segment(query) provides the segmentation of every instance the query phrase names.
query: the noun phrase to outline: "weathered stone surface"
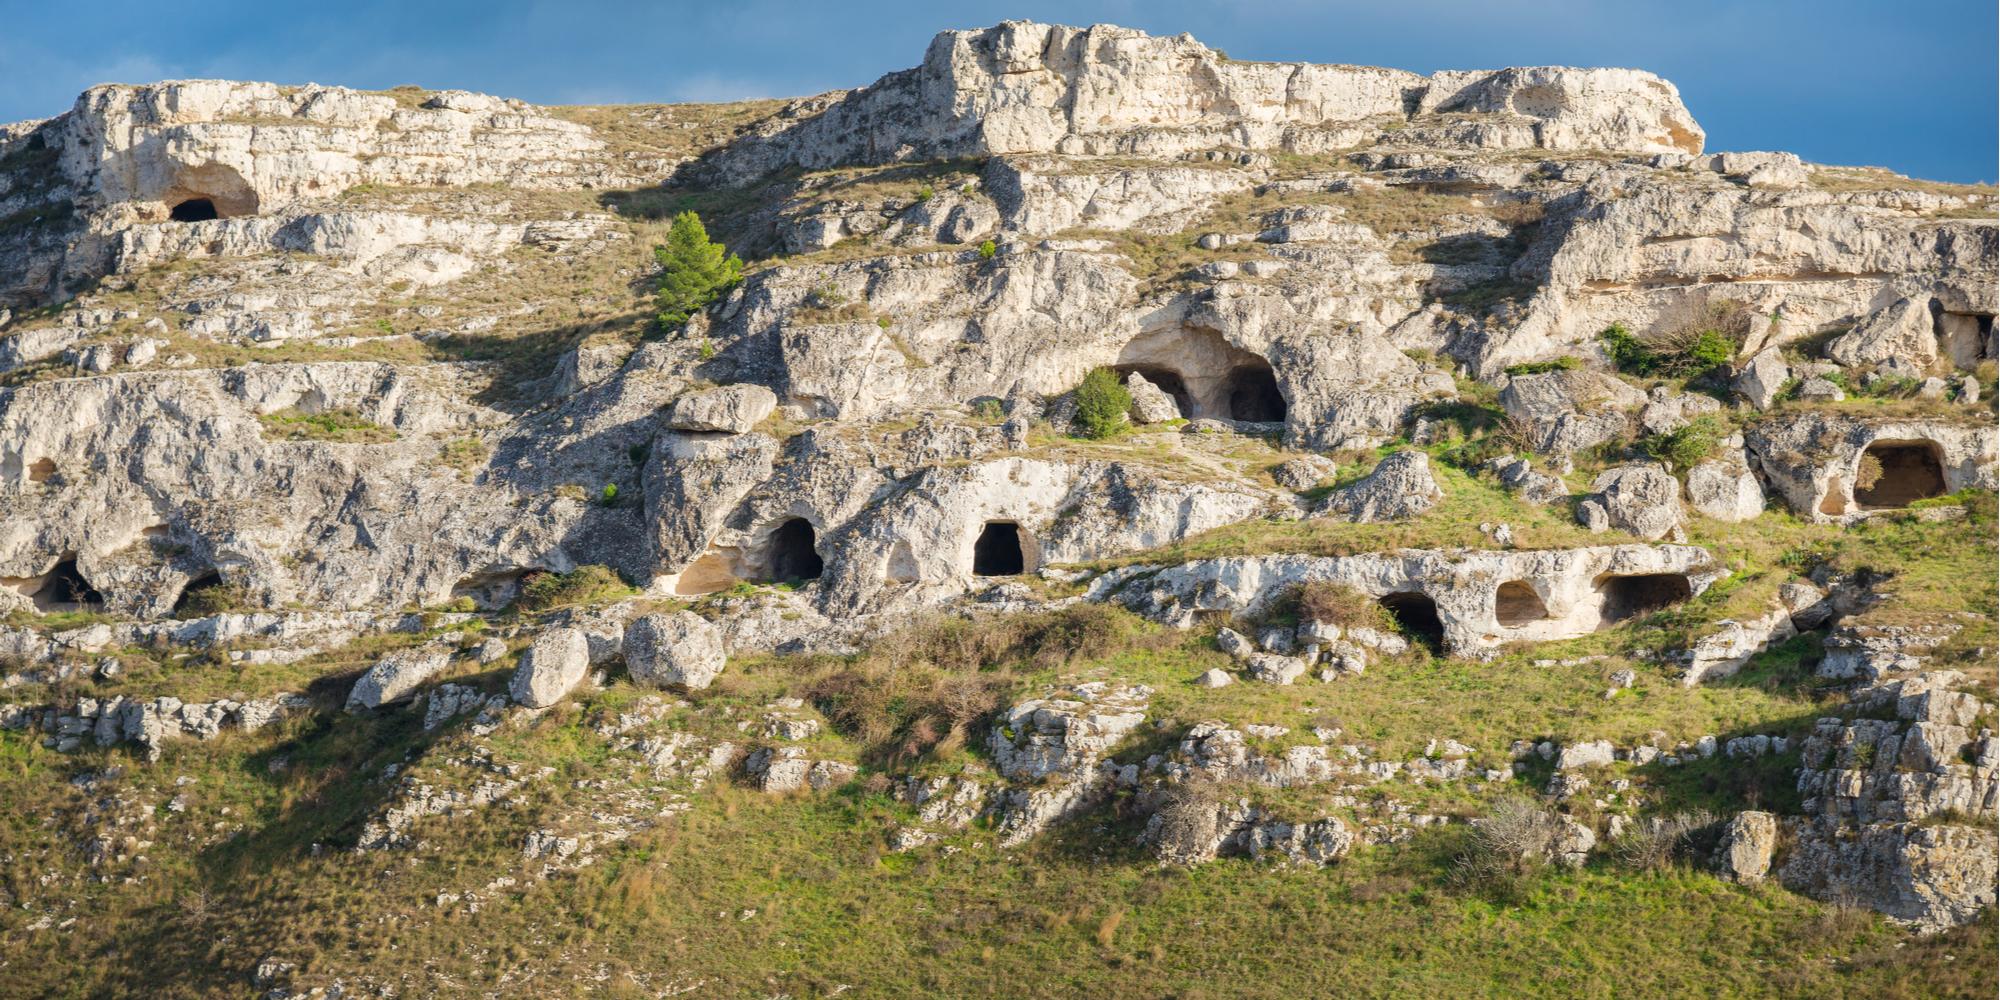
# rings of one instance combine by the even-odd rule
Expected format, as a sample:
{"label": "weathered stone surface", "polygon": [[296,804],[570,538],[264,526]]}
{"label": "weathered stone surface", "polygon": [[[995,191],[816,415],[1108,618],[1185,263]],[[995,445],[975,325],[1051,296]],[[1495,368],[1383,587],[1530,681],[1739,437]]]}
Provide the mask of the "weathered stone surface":
{"label": "weathered stone surface", "polygon": [[636,682],[659,687],[682,687],[692,691],[707,688],[723,670],[727,659],[719,631],[708,621],[693,613],[684,611],[671,614],[650,614],[634,619],[625,631],[625,656],[628,669]]}
{"label": "weathered stone surface", "polygon": [[764,385],[740,384],[687,394],[676,399],[667,412],[666,426],[682,431],[740,434],[750,431],[766,418],[776,408],[777,396]]}
{"label": "weathered stone surface", "polygon": [[355,711],[378,708],[385,705],[407,700],[415,694],[418,687],[448,667],[453,651],[451,647],[443,644],[431,645],[396,651],[383,656],[355,683],[346,700],[347,711]]}
{"label": "weathered stone surface", "polygon": [[1513,377],[1500,395],[1500,402],[1509,417],[1526,429],[1533,449],[1541,454],[1566,455],[1625,435],[1632,421],[1626,412],[1644,405],[1648,399],[1643,392],[1610,375],[1584,368]]}
{"label": "weathered stone surface", "polygon": [[1754,519],[1763,513],[1765,498],[1761,485],[1753,472],[1744,464],[1727,460],[1712,460],[1699,463],[1687,471],[1685,490],[1691,507],[1702,515],[1724,521],[1739,522]]}
{"label": "weathered stone surface", "polygon": [[1745,811],[1733,816],[1724,827],[1716,853],[1716,867],[1728,878],[1746,884],[1760,883],[1769,872],[1777,845],[1779,830],[1778,818],[1769,812]]}
{"label": "weathered stone surface", "polygon": [[585,677],[591,663],[589,643],[582,629],[559,627],[544,631],[523,654],[510,682],[510,695],[516,703],[532,708],[545,708],[557,703]]}
{"label": "weathered stone surface", "polygon": [[1672,475],[1657,465],[1644,464],[1623,466],[1601,473],[1592,483],[1592,493],[1579,504],[1578,520],[1593,531],[1620,530],[1648,540],[1679,539],[1681,534],[1680,484]]}
{"label": "weathered stone surface", "polygon": [[1394,453],[1381,461],[1367,476],[1330,494],[1315,512],[1317,516],[1338,516],[1347,520],[1364,523],[1407,519],[1421,515],[1444,496],[1429,472],[1429,455],[1420,451],[1408,450]]}

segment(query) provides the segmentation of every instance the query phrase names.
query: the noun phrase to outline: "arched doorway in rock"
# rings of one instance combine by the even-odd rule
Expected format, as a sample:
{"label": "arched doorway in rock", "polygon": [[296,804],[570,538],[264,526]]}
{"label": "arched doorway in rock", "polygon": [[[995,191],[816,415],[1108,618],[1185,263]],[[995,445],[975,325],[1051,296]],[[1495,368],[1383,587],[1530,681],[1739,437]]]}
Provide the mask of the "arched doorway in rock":
{"label": "arched doorway in rock", "polygon": [[1595,588],[1602,599],[1600,615],[1602,625],[1607,626],[1661,610],[1686,600],[1692,596],[1692,585],[1683,573],[1659,573],[1600,577],[1595,583]]}
{"label": "arched doorway in rock", "polygon": [[1865,449],[1858,462],[1855,481],[1854,501],[1866,510],[1903,507],[1917,500],[1943,495],[1946,491],[1941,451],[1934,441],[1920,440],[1875,441]]}
{"label": "arched doorway in rock", "polygon": [[1197,410],[1186,382],[1178,372],[1163,367],[1148,365],[1122,365],[1113,367],[1122,382],[1131,374],[1138,374],[1171,397],[1182,418],[1192,417]]}
{"label": "arched doorway in rock", "polygon": [[794,517],[781,524],[771,537],[769,564],[770,579],[781,582],[813,580],[821,577],[825,564],[816,549],[816,533],[811,523],[804,518]]}
{"label": "arched doorway in rock", "polygon": [[1495,593],[1495,614],[1499,625],[1506,627],[1519,627],[1547,619],[1549,614],[1545,603],[1530,583],[1524,580],[1512,580],[1501,583]]}
{"label": "arched doorway in rock", "polygon": [[39,587],[29,596],[39,610],[45,613],[100,610],[104,604],[104,597],[79,573],[74,556],[62,560],[43,578]]}
{"label": "arched doorway in rock", "polygon": [[192,197],[173,205],[169,214],[171,220],[177,222],[194,222],[214,220],[221,217],[212,199],[204,197]]}
{"label": "arched doorway in rock", "polygon": [[223,579],[217,571],[210,571],[187,583],[173,605],[170,616],[175,619],[205,616],[213,612],[213,592],[225,586]]}
{"label": "arched doorway in rock", "polygon": [[1229,419],[1242,422],[1281,422],[1286,419],[1287,405],[1278,385],[1274,371],[1268,363],[1259,359],[1254,363],[1241,365],[1230,372],[1225,383]]}
{"label": "arched doorway in rock", "polygon": [[972,573],[977,576],[1007,576],[1018,575],[1026,571],[1027,561],[1019,525],[1011,521],[990,521],[984,525],[974,545]]}
{"label": "arched doorway in rock", "polygon": [[1385,595],[1378,599],[1378,603],[1387,610],[1405,635],[1434,649],[1442,645],[1444,627],[1433,599],[1421,592],[1398,592]]}

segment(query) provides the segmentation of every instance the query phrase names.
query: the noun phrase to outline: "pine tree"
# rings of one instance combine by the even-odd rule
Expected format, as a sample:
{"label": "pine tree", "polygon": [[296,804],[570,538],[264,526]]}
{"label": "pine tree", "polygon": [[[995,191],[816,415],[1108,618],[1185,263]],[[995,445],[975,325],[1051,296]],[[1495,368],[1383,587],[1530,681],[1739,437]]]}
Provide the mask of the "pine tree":
{"label": "pine tree", "polygon": [[742,261],[720,244],[710,240],[698,215],[686,210],[675,217],[665,245],[656,247],[654,253],[663,270],[656,297],[659,324],[668,329],[679,327],[738,283],[741,278]]}

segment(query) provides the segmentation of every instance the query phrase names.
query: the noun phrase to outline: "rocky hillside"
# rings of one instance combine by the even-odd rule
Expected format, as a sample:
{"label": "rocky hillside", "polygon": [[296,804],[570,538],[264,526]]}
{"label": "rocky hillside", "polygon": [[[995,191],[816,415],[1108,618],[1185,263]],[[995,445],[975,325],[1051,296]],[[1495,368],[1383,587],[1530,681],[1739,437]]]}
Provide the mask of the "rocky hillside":
{"label": "rocky hillside", "polygon": [[[1308,995],[1343,980],[1365,995],[1489,995],[1536,981],[1548,995],[1993,995],[1996,957],[1995,440],[1996,192],[1759,152],[1712,152],[1672,84],[1639,70],[1544,67],[1438,73],[1232,60],[1187,38],[1016,22],[938,35],[918,66],[863,87],[784,103],[547,108],[471,93],[192,81],[94,87],[55,118],[0,127],[0,777],[15,810],[0,828],[0,994],[29,996],[814,995]],[[683,324],[656,316],[670,222],[688,211],[744,262],[740,281]]]}

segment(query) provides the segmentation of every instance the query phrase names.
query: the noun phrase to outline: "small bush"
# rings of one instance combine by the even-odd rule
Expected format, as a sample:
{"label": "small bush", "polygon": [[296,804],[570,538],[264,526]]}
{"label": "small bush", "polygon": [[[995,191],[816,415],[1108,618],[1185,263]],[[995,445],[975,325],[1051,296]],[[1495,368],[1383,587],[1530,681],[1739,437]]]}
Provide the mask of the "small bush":
{"label": "small bush", "polygon": [[931,200],[935,194],[934,189],[928,185],[923,185],[917,192],[915,198],[917,202],[922,203]]}
{"label": "small bush", "polygon": [[1709,328],[1668,335],[1649,342],[1634,335],[1621,324],[1614,324],[1600,333],[1599,337],[1606,354],[1618,371],[1640,377],[1691,377],[1707,373],[1731,361],[1737,349],[1737,342],[1719,329]]}
{"label": "small bush", "polygon": [[381,443],[395,440],[397,436],[393,429],[383,427],[363,417],[356,411],[344,408],[308,414],[294,409],[263,415],[258,418],[266,430],[285,440],[310,440],[340,443]]}
{"label": "small bush", "polygon": [[1089,373],[1075,393],[1076,407],[1073,429],[1078,436],[1091,439],[1103,439],[1117,433],[1125,424],[1133,400],[1112,369],[1100,367]]}
{"label": "small bush", "polygon": [[999,423],[1005,419],[1004,404],[998,399],[988,397],[977,400],[971,405],[971,414],[974,418],[987,423]]}
{"label": "small bush", "polygon": [[1474,823],[1468,845],[1455,861],[1453,877],[1459,884],[1506,898],[1517,898],[1523,894],[1527,882],[1548,868],[1550,849],[1561,833],[1561,822],[1552,811],[1524,797],[1508,797],[1496,802],[1486,816]]}
{"label": "small bush", "polygon": [[1717,817],[1703,809],[1662,817],[1654,817],[1635,823],[1611,845],[1611,853],[1621,865],[1639,871],[1658,871],[1672,864],[1698,861],[1707,855],[1717,834]]}
{"label": "small bush", "polygon": [[1532,375],[1560,371],[1576,370],[1582,366],[1581,359],[1574,356],[1564,356],[1552,360],[1528,362],[1505,367],[1505,373],[1510,376]]}
{"label": "small bush", "polygon": [[1722,435],[1722,422],[1712,414],[1697,417],[1682,427],[1669,433],[1650,436],[1641,444],[1646,453],[1677,471],[1684,471],[1713,454]]}
{"label": "small bush", "polygon": [[218,581],[200,587],[187,590],[176,605],[175,615],[185,618],[196,618],[251,609],[247,588],[240,583],[232,584]]}
{"label": "small bush", "polygon": [[997,254],[997,245],[993,240],[989,239],[982,242],[978,249],[979,256],[983,260],[992,260]]}
{"label": "small bush", "polygon": [[603,486],[600,496],[601,501],[604,506],[610,506],[614,505],[619,494],[618,488],[616,484],[608,483]]}
{"label": "small bush", "polygon": [[605,565],[578,566],[566,574],[545,573],[533,576],[523,585],[519,599],[520,609],[527,611],[540,611],[571,605],[609,601],[629,595],[634,591],[615,571]]}
{"label": "small bush", "polygon": [[663,269],[656,293],[657,320],[662,328],[678,328],[741,281],[742,262],[736,255],[728,254],[725,247],[710,240],[698,215],[691,211],[684,211],[675,217],[665,245],[655,247],[654,256]]}

